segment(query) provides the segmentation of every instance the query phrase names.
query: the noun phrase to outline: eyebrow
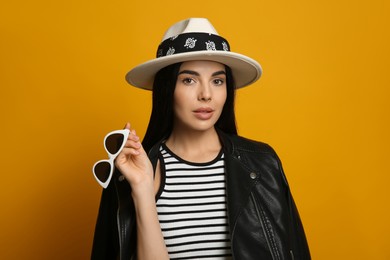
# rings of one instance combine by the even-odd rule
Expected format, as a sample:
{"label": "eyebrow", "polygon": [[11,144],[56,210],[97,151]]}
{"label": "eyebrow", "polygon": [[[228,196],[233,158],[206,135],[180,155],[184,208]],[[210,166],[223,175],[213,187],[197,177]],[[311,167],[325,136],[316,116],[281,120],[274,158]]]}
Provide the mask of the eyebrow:
{"label": "eyebrow", "polygon": [[[178,74],[178,75],[183,74],[188,74],[196,76],[200,76],[200,74],[198,72],[190,70],[182,70],[184,71],[180,71]],[[217,71],[212,74],[212,76],[225,75],[226,75],[226,72],[222,70],[221,71]]]}

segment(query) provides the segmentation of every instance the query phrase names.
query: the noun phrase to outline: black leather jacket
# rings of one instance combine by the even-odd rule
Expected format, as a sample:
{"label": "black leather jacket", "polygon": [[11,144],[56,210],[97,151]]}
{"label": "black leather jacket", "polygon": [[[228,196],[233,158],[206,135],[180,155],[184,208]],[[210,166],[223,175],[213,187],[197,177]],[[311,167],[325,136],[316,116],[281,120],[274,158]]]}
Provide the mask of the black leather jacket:
{"label": "black leather jacket", "polygon": [[[249,140],[235,135],[229,135],[219,132],[220,139],[223,145],[225,159],[227,190],[227,204],[233,257],[237,260],[246,259],[274,260],[279,259],[305,260],[310,258],[310,254],[302,224],[279,159],[273,149],[266,144]],[[134,206],[131,198],[129,183],[116,171],[108,188],[103,191],[95,232],[91,260],[107,260],[118,259],[123,260],[136,259],[136,225],[134,215]],[[159,142],[149,152],[150,159],[154,167],[157,165]]]}

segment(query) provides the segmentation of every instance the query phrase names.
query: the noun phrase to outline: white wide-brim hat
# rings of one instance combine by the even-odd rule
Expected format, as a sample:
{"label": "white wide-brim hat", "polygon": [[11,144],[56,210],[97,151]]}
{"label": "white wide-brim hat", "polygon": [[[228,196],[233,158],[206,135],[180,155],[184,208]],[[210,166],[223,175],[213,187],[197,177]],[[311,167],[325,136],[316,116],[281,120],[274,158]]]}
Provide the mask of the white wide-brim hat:
{"label": "white wide-brim hat", "polygon": [[171,26],[165,34],[158,48],[157,54],[157,58],[148,61],[137,66],[128,72],[126,76],[127,82],[132,85],[143,89],[152,90],[154,78],[158,71],[167,66],[180,62],[199,60],[214,61],[227,65],[231,68],[235,82],[237,88],[245,87],[253,83],[259,79],[262,73],[262,68],[258,62],[244,55],[230,51],[230,47],[228,41],[219,35],[210,22],[204,18],[189,18],[189,19],[181,21]]}

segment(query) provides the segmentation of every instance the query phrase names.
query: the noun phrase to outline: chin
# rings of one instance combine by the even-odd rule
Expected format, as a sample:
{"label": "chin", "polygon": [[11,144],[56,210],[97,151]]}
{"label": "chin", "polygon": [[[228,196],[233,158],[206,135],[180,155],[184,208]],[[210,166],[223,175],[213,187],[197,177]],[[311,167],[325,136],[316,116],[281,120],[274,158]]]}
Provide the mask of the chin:
{"label": "chin", "polygon": [[195,126],[192,126],[193,129],[199,131],[207,131],[211,129],[214,129],[215,125],[216,122],[209,122],[205,123],[199,124]]}

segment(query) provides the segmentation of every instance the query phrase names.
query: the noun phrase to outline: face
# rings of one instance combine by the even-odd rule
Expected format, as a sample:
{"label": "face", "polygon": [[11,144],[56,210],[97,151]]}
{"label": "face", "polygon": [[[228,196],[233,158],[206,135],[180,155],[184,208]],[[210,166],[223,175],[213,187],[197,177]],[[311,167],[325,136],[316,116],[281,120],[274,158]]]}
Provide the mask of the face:
{"label": "face", "polygon": [[225,65],[211,61],[189,61],[181,64],[178,75],[174,95],[174,129],[202,131],[206,131],[214,128],[214,126],[221,114],[227,97]]}

